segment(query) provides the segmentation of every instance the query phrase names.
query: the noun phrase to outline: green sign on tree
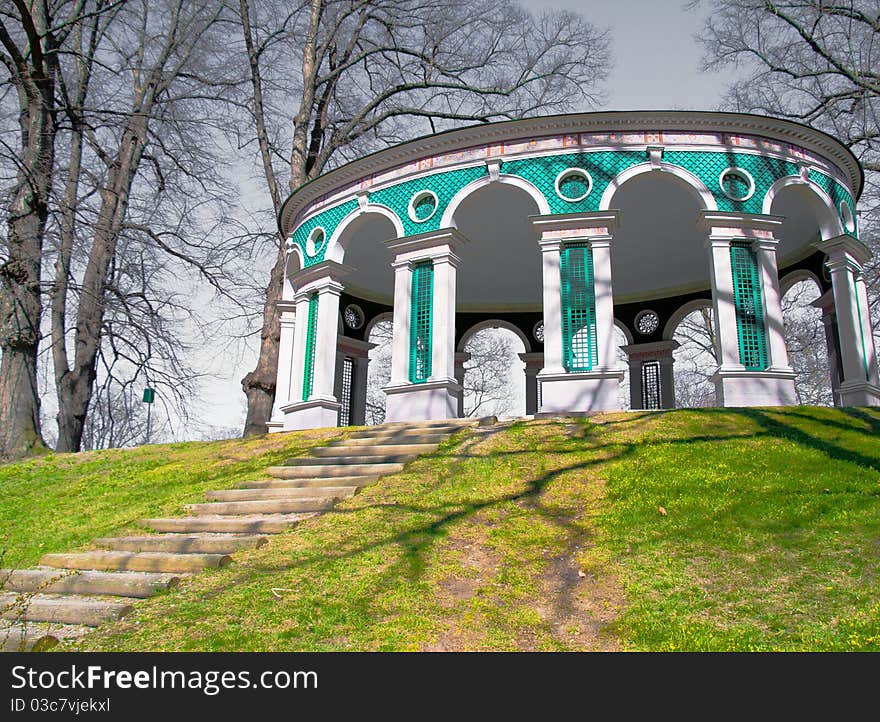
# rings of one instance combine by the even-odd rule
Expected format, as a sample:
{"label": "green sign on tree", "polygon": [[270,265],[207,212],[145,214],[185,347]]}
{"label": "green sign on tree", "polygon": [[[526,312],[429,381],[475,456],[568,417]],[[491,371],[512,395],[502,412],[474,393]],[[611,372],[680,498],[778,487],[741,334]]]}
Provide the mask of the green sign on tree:
{"label": "green sign on tree", "polygon": [[143,402],[150,404],[154,402],[155,390],[149,387],[144,389],[143,396]]}

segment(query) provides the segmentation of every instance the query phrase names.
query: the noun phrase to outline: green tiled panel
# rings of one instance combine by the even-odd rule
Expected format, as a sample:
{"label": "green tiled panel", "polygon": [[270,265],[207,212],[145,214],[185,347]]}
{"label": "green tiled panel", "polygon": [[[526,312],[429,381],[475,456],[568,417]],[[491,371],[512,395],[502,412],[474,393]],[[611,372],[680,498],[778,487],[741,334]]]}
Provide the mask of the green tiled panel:
{"label": "green tiled panel", "polygon": [[843,224],[843,219],[840,213],[840,205],[842,201],[848,204],[856,222],[856,227],[852,235],[858,238],[858,225],[857,218],[855,214],[855,205],[851,196],[844,186],[834,179],[813,169],[810,173],[810,180],[814,182],[828,194],[834,203],[835,209]]}
{"label": "green tiled panel", "polygon": [[[537,187],[547,200],[552,214],[559,214],[596,211],[607,186],[616,175],[630,167],[647,161],[647,155],[643,152],[633,151],[579,153],[515,160],[503,163],[501,170],[502,174],[516,175],[528,181]],[[580,168],[587,171],[592,177],[593,186],[589,195],[582,200],[573,202],[560,198],[555,191],[555,181],[558,175],[567,168]]]}
{"label": "green tiled panel", "polygon": [[[454,195],[466,185],[488,173],[485,164],[446,172],[437,173],[401,183],[369,194],[369,202],[386,206],[392,210],[401,220],[406,235],[412,235],[438,229],[444,212]],[[421,223],[413,221],[409,216],[408,205],[413,196],[421,190],[429,190],[437,194],[438,202],[436,211],[430,219]]]}
{"label": "green tiled panel", "polygon": [[[293,235],[293,240],[300,247],[304,261],[304,267],[308,267],[324,260],[327,242],[341,221],[358,207],[357,200],[352,200],[328,209],[318,214],[296,229]],[[306,240],[313,229],[320,226],[325,229],[325,242],[313,257],[309,257],[306,253]]]}

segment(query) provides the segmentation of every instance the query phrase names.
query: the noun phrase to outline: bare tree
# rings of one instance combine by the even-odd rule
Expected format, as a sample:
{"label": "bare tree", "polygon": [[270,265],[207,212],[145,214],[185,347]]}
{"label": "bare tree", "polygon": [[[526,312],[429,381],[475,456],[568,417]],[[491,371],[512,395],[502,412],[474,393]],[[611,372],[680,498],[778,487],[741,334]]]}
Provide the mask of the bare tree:
{"label": "bare tree", "polygon": [[716,405],[715,388],[709,379],[718,367],[712,309],[708,306],[689,313],[676,328],[673,338],[681,345],[673,352],[675,361],[674,367],[676,406],[681,407],[707,407]]}
{"label": "bare tree", "polygon": [[821,319],[821,311],[810,304],[820,296],[814,282],[802,281],[793,286],[782,298],[782,307],[786,345],[788,349],[791,364],[796,373],[795,386],[798,404],[804,404],[829,406],[834,403],[830,385],[830,374],[824,330]]}
{"label": "bare tree", "polygon": [[104,408],[91,402],[101,366],[105,373],[101,381],[106,403],[124,397],[129,386],[146,368],[182,402],[191,389],[193,376],[178,327],[197,320],[192,295],[199,280],[208,282],[221,296],[233,296],[222,280],[228,264],[235,261],[229,240],[218,242],[209,225],[229,194],[217,171],[221,155],[213,138],[219,131],[217,92],[235,83],[228,73],[229,57],[223,52],[222,3],[194,4],[181,0],[131,1],[77,29],[74,35],[71,68],[60,76],[70,153],[59,217],[59,239],[52,292],[52,356],[58,401],[58,451],[78,451],[89,411]]}
{"label": "bare tree", "polygon": [[[245,102],[259,149],[261,165],[275,216],[280,209],[284,176],[291,192],[330,167],[383,146],[464,123],[508,119],[593,105],[597,100],[597,88],[610,66],[606,35],[574,13],[547,12],[535,18],[511,0],[311,0],[302,3],[240,1],[239,10],[251,77],[251,92]],[[274,398],[279,329],[275,305],[280,295],[284,260],[283,245],[278,238],[276,258],[266,291],[258,363],[242,382],[249,406],[244,434],[265,433]]]}
{"label": "bare tree", "polygon": [[860,238],[875,250],[875,257],[865,270],[876,334],[880,337],[880,198],[880,22],[880,4],[875,0],[842,0],[830,3],[824,0],[702,0],[712,7],[701,40],[705,46],[707,68],[735,65],[740,69],[740,79],[729,88],[723,104],[729,109],[767,114],[805,123],[825,131],[840,139],[856,154],[866,171],[866,188],[861,200]]}
{"label": "bare tree", "polygon": [[463,386],[465,416],[504,416],[510,414],[515,400],[512,373],[515,367],[522,368],[510,333],[493,329],[484,329],[469,339],[464,350],[470,354],[470,359],[466,362]]}
{"label": "bare tree", "polygon": [[366,401],[366,421],[369,426],[384,423],[386,406],[386,395],[382,389],[390,383],[392,354],[393,324],[389,321],[380,321],[372,327],[368,340],[376,345],[369,353],[368,379]]}
{"label": "bare tree", "polygon": [[3,155],[14,165],[14,182],[5,201],[6,235],[0,247],[0,435],[0,458],[17,458],[43,447],[39,412],[40,404],[36,371],[42,309],[41,286],[42,255],[55,157],[55,89],[58,72],[58,51],[72,27],[82,18],[85,2],[29,2],[15,0],[0,4],[0,59],[7,73],[4,91],[12,88],[17,106],[17,139],[2,142]]}

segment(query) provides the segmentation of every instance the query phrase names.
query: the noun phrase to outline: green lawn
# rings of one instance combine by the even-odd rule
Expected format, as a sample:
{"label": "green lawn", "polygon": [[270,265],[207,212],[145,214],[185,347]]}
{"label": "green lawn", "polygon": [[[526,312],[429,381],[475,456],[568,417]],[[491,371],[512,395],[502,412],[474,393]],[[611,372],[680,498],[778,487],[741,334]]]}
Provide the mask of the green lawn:
{"label": "green lawn", "polygon": [[35,564],[43,553],[70,551],[85,544],[96,537],[133,528],[132,523],[141,517],[180,514],[182,504],[203,500],[204,491],[215,488],[227,488],[242,480],[265,477],[264,468],[339,435],[337,431],[324,431],[272,435],[260,439],[181,443],[73,454],[51,454],[20,463],[0,465],[0,548],[2,565],[20,567]]}
{"label": "green lawn", "polygon": [[[660,413],[622,413],[577,420],[527,422],[451,440],[438,451],[263,547],[237,556],[235,565],[187,578],[178,589],[138,604],[132,615],[81,640],[79,648],[108,650],[591,649],[805,649],[880,650],[880,411],[796,408],[784,410],[688,410]],[[53,549],[70,548],[144,514],[152,481],[133,471],[136,455],[155,453],[143,470],[176,464],[177,450],[137,450],[51,459],[0,469],[0,520],[13,520],[12,549],[31,560],[40,542]],[[165,513],[209,489],[258,474],[261,467],[285,455],[278,449],[249,457],[240,441],[189,446],[191,474],[162,494]],[[85,530],[52,522],[40,528],[35,521],[61,504],[88,526],[89,510],[142,505]],[[113,467],[113,456],[134,455],[125,473]],[[289,435],[285,443],[303,444],[308,437]],[[9,474],[15,469],[28,469],[29,480]],[[94,462],[88,484],[80,473]],[[107,480],[134,475],[105,489]],[[52,477],[35,471],[41,464],[52,470]],[[216,459],[224,447],[232,458]]]}

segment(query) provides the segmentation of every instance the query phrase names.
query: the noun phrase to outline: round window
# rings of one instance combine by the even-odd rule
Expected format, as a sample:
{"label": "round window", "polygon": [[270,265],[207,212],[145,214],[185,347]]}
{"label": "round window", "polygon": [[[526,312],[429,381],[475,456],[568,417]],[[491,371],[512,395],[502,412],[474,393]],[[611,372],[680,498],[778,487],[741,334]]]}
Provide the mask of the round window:
{"label": "round window", "polygon": [[635,320],[635,325],[638,332],[643,335],[650,335],[657,331],[660,324],[660,320],[657,313],[649,310],[646,310],[639,313]]}
{"label": "round window", "polygon": [[564,200],[570,202],[576,202],[582,200],[588,196],[592,189],[592,178],[588,172],[579,168],[568,168],[560,173],[557,177],[555,183],[555,189],[558,196]]}
{"label": "round window", "polygon": [[839,206],[841,217],[842,217],[845,229],[849,233],[853,233],[856,227],[855,218],[849,204],[845,201],[841,201]]}
{"label": "round window", "polygon": [[539,321],[533,328],[533,338],[540,343],[544,343],[544,325],[543,321]]}
{"label": "round window", "polygon": [[360,307],[351,303],[344,309],[343,318],[345,325],[352,330],[357,330],[363,326],[365,318],[364,313]]}
{"label": "round window", "polygon": [[438,207],[438,199],[435,193],[429,190],[422,190],[413,195],[410,201],[408,211],[410,217],[414,222],[421,223],[425,222],[434,216]]}
{"label": "round window", "polygon": [[306,243],[306,254],[310,257],[316,256],[316,254],[323,245],[326,238],[324,229],[320,227],[315,227],[308,235]]}
{"label": "round window", "polygon": [[724,194],[732,200],[740,202],[747,200],[753,195],[755,188],[754,180],[748,172],[741,168],[731,167],[724,170],[719,177],[719,184]]}

